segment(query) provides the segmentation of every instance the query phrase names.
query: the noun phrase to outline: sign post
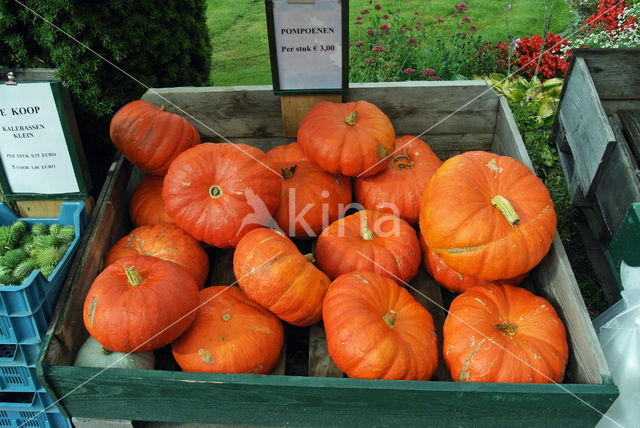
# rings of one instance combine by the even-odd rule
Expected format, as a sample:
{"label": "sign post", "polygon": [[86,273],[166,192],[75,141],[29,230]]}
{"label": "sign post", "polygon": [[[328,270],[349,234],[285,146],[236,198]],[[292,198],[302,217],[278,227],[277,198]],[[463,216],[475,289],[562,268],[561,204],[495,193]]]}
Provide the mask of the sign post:
{"label": "sign post", "polygon": [[[90,179],[68,93],[60,81],[15,82],[10,75],[6,83],[0,83],[0,181],[5,199],[17,201],[34,201],[80,199],[87,199]],[[35,216],[30,211],[23,216]]]}
{"label": "sign post", "polygon": [[284,136],[295,138],[300,121],[310,108],[319,101],[326,100],[336,102],[342,101],[342,94],[348,87],[348,2],[339,0],[296,0],[265,0],[271,64],[274,93],[281,96]]}

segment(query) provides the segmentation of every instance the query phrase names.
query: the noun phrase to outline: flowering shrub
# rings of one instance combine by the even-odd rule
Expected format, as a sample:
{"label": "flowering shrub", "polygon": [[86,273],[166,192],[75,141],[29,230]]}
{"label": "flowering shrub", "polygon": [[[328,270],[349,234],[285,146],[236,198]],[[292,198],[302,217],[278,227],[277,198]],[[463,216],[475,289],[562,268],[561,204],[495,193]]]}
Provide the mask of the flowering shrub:
{"label": "flowering shrub", "polygon": [[640,16],[640,3],[637,3],[631,7],[627,7],[623,1],[614,2],[610,0],[602,0],[598,8],[598,12],[585,20],[585,24],[582,28],[578,36],[572,41],[572,45],[576,47],[605,48],[640,47],[640,28],[639,24]]}
{"label": "flowering shrub", "polygon": [[519,43],[516,51],[518,55],[517,61],[519,68],[519,73],[532,77],[537,73],[543,80],[565,76],[569,66],[568,59],[571,53],[564,48],[570,44],[569,40],[561,37],[552,33],[548,33],[544,41],[544,49],[541,55],[541,50],[543,42],[543,38],[538,35],[534,35],[530,38],[523,38]]}
{"label": "flowering shrub", "polygon": [[[359,81],[438,80],[453,80],[470,78],[474,75],[496,71],[496,59],[486,54],[483,48],[485,44],[480,36],[475,35],[479,28],[472,23],[472,18],[468,16],[469,8],[465,2],[452,5],[451,13],[448,18],[441,17],[431,22],[425,23],[417,10],[408,16],[401,16],[398,10],[392,11],[384,11],[381,3],[373,3],[373,9],[365,9],[356,17],[350,52],[350,80],[355,82]],[[454,19],[460,32],[450,36],[440,34],[442,22]]]}

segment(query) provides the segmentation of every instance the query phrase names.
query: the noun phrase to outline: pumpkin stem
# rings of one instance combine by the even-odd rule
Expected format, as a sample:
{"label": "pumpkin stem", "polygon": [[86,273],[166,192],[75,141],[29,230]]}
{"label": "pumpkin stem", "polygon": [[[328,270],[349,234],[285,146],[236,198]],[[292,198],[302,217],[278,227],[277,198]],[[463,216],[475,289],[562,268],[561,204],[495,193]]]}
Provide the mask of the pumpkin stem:
{"label": "pumpkin stem", "polygon": [[222,196],[222,190],[220,186],[216,185],[212,185],[209,190],[210,197],[216,199],[214,198],[218,198]]}
{"label": "pumpkin stem", "polygon": [[109,350],[103,347],[101,347],[101,351],[103,355],[107,355],[107,356],[112,354],[112,351]]}
{"label": "pumpkin stem", "polygon": [[[404,154],[399,154],[393,158],[392,163],[393,167],[400,170],[405,169],[409,169],[413,167],[414,163],[408,155]],[[404,161],[408,161],[409,162],[404,162]]]}
{"label": "pumpkin stem", "polygon": [[499,195],[495,195],[491,200],[491,204],[498,209],[509,223],[510,225],[515,227],[520,221],[519,217],[509,200]]}
{"label": "pumpkin stem", "polygon": [[354,126],[356,123],[356,119],[358,115],[358,111],[356,109],[349,114],[345,120],[345,123],[350,126]]}
{"label": "pumpkin stem", "polygon": [[507,333],[511,335],[515,335],[516,334],[518,329],[516,325],[510,322],[504,322],[506,323],[498,324],[495,326],[497,329]]}
{"label": "pumpkin stem", "polygon": [[383,319],[388,326],[392,329],[394,328],[394,322],[397,316],[398,312],[393,310],[390,310],[387,314],[383,316]]}
{"label": "pumpkin stem", "polygon": [[363,216],[363,220],[361,224],[361,238],[368,241],[371,240],[375,239],[376,237],[373,232],[369,227],[367,217],[365,212],[365,215]]}
{"label": "pumpkin stem", "polygon": [[166,107],[163,103],[160,108],[161,111],[166,111]]}
{"label": "pumpkin stem", "polygon": [[306,260],[312,263],[314,263],[317,261],[312,253],[307,253],[309,254],[305,254],[304,256]]}
{"label": "pumpkin stem", "polygon": [[284,180],[289,179],[293,177],[296,169],[297,167],[298,166],[294,165],[288,168],[281,168],[282,176]]}
{"label": "pumpkin stem", "polygon": [[146,278],[141,275],[138,271],[135,266],[131,266],[126,268],[125,269],[125,273],[127,277],[130,286],[135,287],[139,286],[140,285],[146,281]]}

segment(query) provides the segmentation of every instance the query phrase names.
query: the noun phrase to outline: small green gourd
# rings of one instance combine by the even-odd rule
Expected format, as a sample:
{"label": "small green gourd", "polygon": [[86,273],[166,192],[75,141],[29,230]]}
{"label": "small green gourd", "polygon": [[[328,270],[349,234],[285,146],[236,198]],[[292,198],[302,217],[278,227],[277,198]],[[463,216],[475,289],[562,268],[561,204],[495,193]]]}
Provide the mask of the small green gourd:
{"label": "small green gourd", "polygon": [[19,264],[13,271],[13,278],[16,284],[22,284],[36,267],[36,264],[34,260],[29,258]]}
{"label": "small green gourd", "polygon": [[17,266],[29,256],[26,250],[22,248],[17,248],[15,249],[8,250],[0,260],[0,264],[8,268],[13,269]]}

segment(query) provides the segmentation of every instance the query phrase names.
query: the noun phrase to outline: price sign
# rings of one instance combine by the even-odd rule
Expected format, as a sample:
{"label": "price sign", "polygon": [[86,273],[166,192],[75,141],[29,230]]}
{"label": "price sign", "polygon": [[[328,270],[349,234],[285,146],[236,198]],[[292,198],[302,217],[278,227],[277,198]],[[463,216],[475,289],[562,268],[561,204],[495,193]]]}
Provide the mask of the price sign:
{"label": "price sign", "polygon": [[296,92],[300,93],[329,92],[339,93],[348,88],[348,2],[335,0],[296,1],[277,0],[266,0],[266,8],[274,92],[278,94]]}
{"label": "price sign", "polygon": [[79,156],[76,150],[79,144],[75,122],[69,123],[67,108],[71,108],[68,97],[59,81],[53,82],[29,82],[6,84],[0,84],[0,157],[3,169],[0,175],[0,179],[5,196],[9,199],[22,199],[47,198],[53,194],[56,198],[73,197],[86,197],[87,190]]}

